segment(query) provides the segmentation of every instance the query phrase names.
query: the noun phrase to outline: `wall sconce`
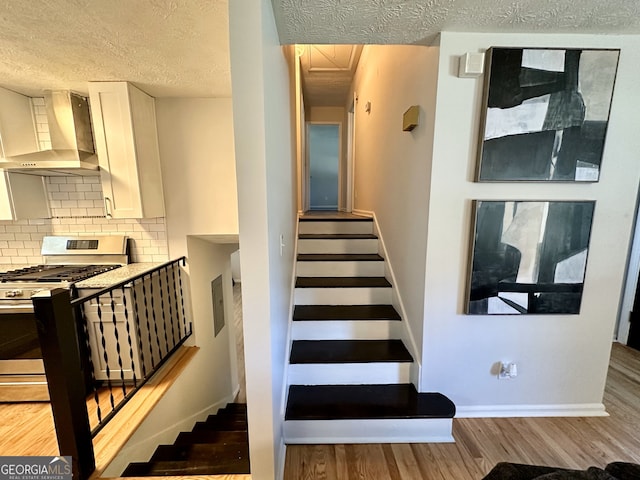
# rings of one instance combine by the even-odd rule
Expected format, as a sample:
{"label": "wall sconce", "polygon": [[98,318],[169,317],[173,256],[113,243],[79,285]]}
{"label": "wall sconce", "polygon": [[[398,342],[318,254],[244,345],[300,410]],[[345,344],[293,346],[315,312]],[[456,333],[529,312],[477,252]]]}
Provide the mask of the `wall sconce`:
{"label": "wall sconce", "polygon": [[420,108],[417,104],[408,108],[403,115],[403,131],[412,131],[415,127],[419,125],[419,112]]}
{"label": "wall sconce", "polygon": [[458,78],[471,78],[481,76],[484,71],[484,53],[466,53],[459,57],[459,61]]}

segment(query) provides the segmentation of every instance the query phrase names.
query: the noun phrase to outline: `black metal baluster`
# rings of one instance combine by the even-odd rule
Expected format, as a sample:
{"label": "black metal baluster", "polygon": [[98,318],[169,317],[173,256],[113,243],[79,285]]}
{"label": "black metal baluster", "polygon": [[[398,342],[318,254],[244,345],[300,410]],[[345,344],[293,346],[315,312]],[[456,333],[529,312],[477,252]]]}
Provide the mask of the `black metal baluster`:
{"label": "black metal baluster", "polygon": [[178,274],[180,294],[181,304],[181,309],[184,323],[185,335],[185,336],[190,334],[191,332],[191,322],[189,322],[189,330],[187,330],[187,326],[186,319],[184,301],[184,297],[182,281],[182,271],[180,267],[178,267]]}
{"label": "black metal baluster", "polygon": [[155,334],[156,342],[159,354],[159,358],[161,362],[163,355],[161,346],[156,313],[155,298],[153,290],[153,275],[152,275],[149,282],[150,286],[151,307],[152,313],[152,317]]}
{"label": "black metal baluster", "polygon": [[138,306],[137,291],[137,286],[135,282],[133,282],[131,288],[133,299],[134,318],[134,322],[136,327],[138,342],[139,353],[141,362],[142,379],[146,378],[146,368],[142,336],[140,322]]}
{"label": "black metal baluster", "polygon": [[178,287],[176,282],[176,278],[175,271],[177,267],[177,263],[175,261],[171,266],[172,278],[174,295],[176,314],[179,333],[179,340],[181,340],[186,332],[186,326],[185,328],[185,332],[182,331],[182,326],[180,320],[180,316],[178,308],[179,303],[178,296]]}
{"label": "black metal baluster", "polygon": [[136,364],[133,351],[133,344],[131,336],[130,326],[129,321],[129,316],[127,302],[127,296],[125,286],[121,286],[123,302],[124,315],[129,351],[131,365],[132,377],[134,388],[134,390],[137,386],[136,369]]}
{"label": "black metal baluster", "polygon": [[166,288],[169,310],[169,317],[171,325],[172,339],[172,349],[176,345],[179,339],[176,339],[175,324],[175,320],[173,315],[173,311],[172,298],[170,289],[169,274],[168,265],[164,270],[166,284]]}
{"label": "black metal baluster", "polygon": [[85,306],[83,302],[79,307],[83,333],[87,351],[88,363],[91,380],[91,388],[93,391],[94,400],[96,405],[96,411],[98,422],[99,424],[102,420],[102,415],[100,405],[98,390],[96,386],[96,381],[92,356],[92,352],[89,337],[89,323],[85,311]]}
{"label": "black metal baluster", "polygon": [[105,371],[107,378],[107,386],[109,391],[110,403],[113,410],[115,407],[115,398],[114,400],[112,385],[110,377],[110,370],[104,328],[104,323],[102,318],[101,297],[96,297],[97,305],[97,312],[99,323],[99,328],[101,336],[101,341],[103,353],[103,357],[105,364]]}
{"label": "black metal baluster", "polygon": [[[153,371],[156,364],[153,353],[153,343],[151,333],[150,319],[149,315],[148,300],[145,277],[143,275],[142,279],[143,299],[145,311],[146,322],[148,338],[149,345],[151,358],[151,365]],[[161,357],[159,350],[158,352],[159,357]],[[151,278],[151,275],[148,276]]]}
{"label": "black metal baluster", "polygon": [[158,280],[160,300],[160,305],[162,321],[164,333],[164,337],[166,353],[172,350],[169,345],[168,336],[168,327],[166,319],[165,307],[164,298],[164,294],[162,286],[162,280],[163,276],[162,274],[163,270],[158,270]]}
{"label": "black metal baluster", "polygon": [[123,361],[122,361],[120,341],[117,323],[117,318],[115,308],[115,303],[113,295],[113,290],[110,290],[109,294],[110,296],[110,302],[112,313],[112,321],[114,328],[114,333],[116,344],[117,359],[120,371],[121,386],[123,392],[123,396],[127,395],[124,374]]}

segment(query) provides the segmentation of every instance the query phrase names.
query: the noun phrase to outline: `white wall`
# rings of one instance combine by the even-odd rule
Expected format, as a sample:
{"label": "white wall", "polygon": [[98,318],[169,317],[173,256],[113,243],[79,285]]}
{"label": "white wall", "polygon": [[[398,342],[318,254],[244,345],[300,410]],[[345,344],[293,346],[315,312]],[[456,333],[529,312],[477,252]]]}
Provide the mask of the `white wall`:
{"label": "white wall", "polygon": [[[296,202],[294,150],[292,144],[290,109],[289,74],[275,26],[271,4],[268,0],[234,0],[230,5],[230,36],[234,124],[237,167],[243,306],[249,433],[252,477],[263,479],[274,479],[284,460],[282,413],[288,323],[292,292],[293,254]],[[285,245],[280,253],[280,235]]]}
{"label": "white wall", "polygon": [[[510,413],[538,413],[548,408],[550,413],[599,413],[628,249],[640,172],[640,140],[636,120],[640,102],[637,80],[640,74],[640,37],[620,36],[544,35],[443,33],[441,37],[436,116],[428,225],[424,311],[425,316],[422,382],[424,390],[439,391],[451,397],[462,414],[489,414],[504,410]],[[483,51],[493,45],[513,46],[622,48],[601,172],[600,182],[592,184],[478,183],[473,182],[483,79],[456,78],[457,57],[467,52]],[[581,312],[579,315],[471,316],[463,315],[470,239],[471,203],[475,199],[596,200]],[[518,363],[518,378],[499,382],[490,370],[497,361],[514,361]]]}
{"label": "white wall", "polygon": [[[357,95],[355,142],[355,209],[375,212],[397,282],[395,286],[402,298],[406,311],[406,320],[418,347],[418,357],[422,356],[423,305],[428,212],[429,208],[430,164],[433,137],[438,49],[434,47],[412,46],[365,46],[355,76],[353,87]],[[420,105],[421,124],[411,132],[402,132],[402,115],[411,105]],[[371,102],[371,114],[365,112],[366,102]]]}
{"label": "white wall", "polygon": [[233,129],[232,103],[230,98],[159,98],[156,103],[159,145],[161,156],[169,253],[172,258],[186,254],[186,235],[238,235],[238,216]]}

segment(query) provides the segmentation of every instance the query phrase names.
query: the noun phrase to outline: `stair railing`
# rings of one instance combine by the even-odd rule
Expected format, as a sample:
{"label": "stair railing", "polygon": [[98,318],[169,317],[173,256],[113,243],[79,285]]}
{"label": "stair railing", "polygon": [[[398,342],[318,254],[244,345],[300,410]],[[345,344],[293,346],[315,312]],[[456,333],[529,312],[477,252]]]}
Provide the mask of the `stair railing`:
{"label": "stair railing", "polygon": [[185,256],[111,286],[75,299],[69,289],[54,289],[32,296],[60,454],[72,456],[74,478],[86,480],[96,468],[92,439],[118,412],[187,339],[192,334],[192,324],[186,319],[183,274],[180,263],[185,264]]}

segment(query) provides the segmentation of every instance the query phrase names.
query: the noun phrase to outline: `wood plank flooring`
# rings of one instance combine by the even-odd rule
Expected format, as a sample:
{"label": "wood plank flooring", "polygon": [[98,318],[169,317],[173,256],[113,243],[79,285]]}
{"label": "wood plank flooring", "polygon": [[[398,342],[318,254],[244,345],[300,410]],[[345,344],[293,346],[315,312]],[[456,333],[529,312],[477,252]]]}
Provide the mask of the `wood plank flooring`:
{"label": "wood plank flooring", "polygon": [[454,419],[453,430],[456,444],[294,445],[288,445],[284,480],[305,480],[326,479],[349,480],[416,480],[420,479],[455,480],[480,480],[497,462],[504,461],[582,469],[592,466],[602,467],[613,460],[640,463],[640,352],[616,343],[613,348],[604,398],[609,417],[515,418]]}

